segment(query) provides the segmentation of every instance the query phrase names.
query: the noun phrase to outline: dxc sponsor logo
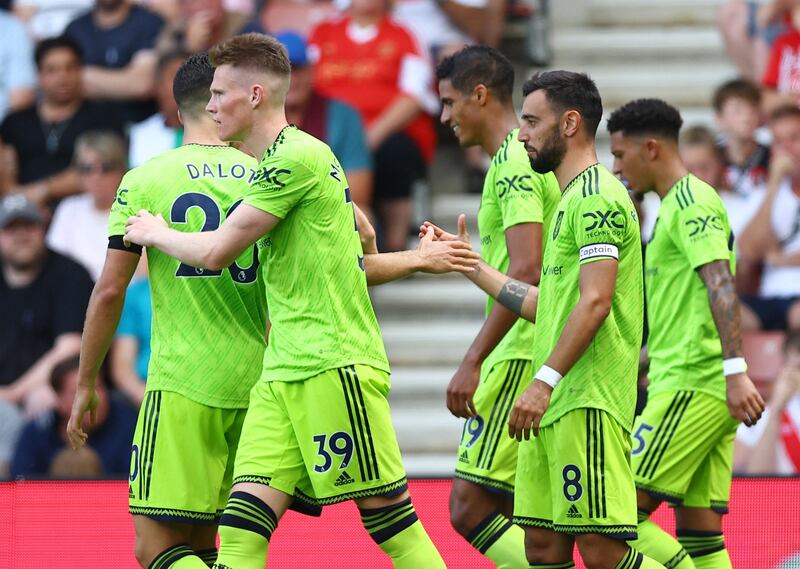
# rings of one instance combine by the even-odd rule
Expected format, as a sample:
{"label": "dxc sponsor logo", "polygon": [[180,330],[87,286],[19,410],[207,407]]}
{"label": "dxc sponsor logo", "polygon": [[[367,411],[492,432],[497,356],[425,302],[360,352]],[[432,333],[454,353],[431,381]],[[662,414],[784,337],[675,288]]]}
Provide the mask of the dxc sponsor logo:
{"label": "dxc sponsor logo", "polygon": [[709,227],[718,230],[723,230],[719,216],[713,215],[697,217],[686,222],[685,225],[691,229],[689,236],[692,237],[705,232]]}
{"label": "dxc sponsor logo", "polygon": [[532,188],[526,183],[531,179],[531,175],[517,175],[509,177],[505,177],[497,181],[497,186],[499,190],[498,197],[502,198],[511,191],[517,191],[532,192]]}
{"label": "dxc sponsor logo", "polygon": [[[593,213],[591,212],[582,214],[584,218],[590,220],[590,224],[583,229],[586,231],[591,231],[597,229],[609,228],[624,229],[624,215],[619,211],[608,210],[604,212],[598,210]],[[621,217],[621,221],[617,220]]]}
{"label": "dxc sponsor logo", "polygon": [[126,200],[125,194],[127,194],[129,190],[127,189],[121,188],[118,192],[115,200],[119,205],[124,206],[128,205],[128,202]]}
{"label": "dxc sponsor logo", "polygon": [[287,169],[280,169],[276,167],[268,168],[264,167],[257,172],[254,182],[265,182],[268,184],[274,185],[280,188],[284,187],[285,183],[279,179],[279,176],[286,175],[291,175],[291,171]]}

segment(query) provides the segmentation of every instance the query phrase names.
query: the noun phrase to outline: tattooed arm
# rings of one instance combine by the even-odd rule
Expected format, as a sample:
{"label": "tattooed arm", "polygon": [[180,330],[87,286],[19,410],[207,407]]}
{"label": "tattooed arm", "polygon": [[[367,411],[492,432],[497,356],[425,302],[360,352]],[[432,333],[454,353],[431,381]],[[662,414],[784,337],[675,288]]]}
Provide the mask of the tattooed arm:
{"label": "tattooed arm", "polygon": [[491,267],[481,260],[476,268],[466,276],[485,292],[494,298],[501,304],[513,312],[531,322],[535,321],[536,312],[539,290],[536,286],[509,277],[505,274]]}
{"label": "tattooed arm", "polygon": [[[739,301],[735,288],[734,279],[727,260],[717,260],[699,267],[699,274],[707,289],[712,313],[722,344],[723,356],[725,360],[743,357],[741,329],[741,314]],[[764,410],[764,401],[746,373],[737,373],[726,376],[727,402],[731,415],[749,426],[757,422]]]}

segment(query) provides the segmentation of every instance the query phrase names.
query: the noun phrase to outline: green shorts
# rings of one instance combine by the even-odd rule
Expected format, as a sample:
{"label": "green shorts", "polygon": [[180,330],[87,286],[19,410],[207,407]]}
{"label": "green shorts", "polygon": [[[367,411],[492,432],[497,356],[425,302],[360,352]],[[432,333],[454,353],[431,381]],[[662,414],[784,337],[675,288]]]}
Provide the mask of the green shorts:
{"label": "green shorts", "polygon": [[327,371],[303,381],[282,382],[276,381],[257,383],[253,390],[234,469],[234,483],[245,482],[263,483],[295,497],[293,508],[303,513],[318,514],[321,506],[361,497],[400,494],[407,489],[406,476],[391,418],[387,397],[390,386],[388,373],[367,366],[358,365]]}
{"label": "green shorts", "polygon": [[478,388],[474,396],[474,401],[478,415],[469,419],[465,423],[458,451],[458,461],[455,476],[494,491],[513,493],[516,473],[518,442],[508,436],[508,419],[511,408],[519,395],[530,383],[532,376],[532,365],[530,360],[507,360],[499,362],[482,374]]}
{"label": "green shorts", "polygon": [[522,526],[543,528],[569,534],[595,533],[622,540],[628,540],[637,538],[637,518],[636,495],[630,461],[630,435],[613,417],[603,410],[583,408],[570,411],[552,424],[540,429],[538,437],[520,443],[514,509],[514,522]]}
{"label": "green shorts", "polygon": [[632,463],[637,487],[657,498],[667,501],[671,504],[697,508],[710,508],[720,513],[727,513],[732,474],[733,447],[738,421],[730,415],[725,401],[699,391],[662,392],[651,396],[634,427],[634,443]]}
{"label": "green shorts", "polygon": [[142,515],[161,521],[188,523],[216,523],[227,502],[232,482],[234,459],[247,409],[225,409],[205,406],[174,392],[164,391],[148,391],[140,409],[133,440],[129,481],[129,510],[131,514]]}

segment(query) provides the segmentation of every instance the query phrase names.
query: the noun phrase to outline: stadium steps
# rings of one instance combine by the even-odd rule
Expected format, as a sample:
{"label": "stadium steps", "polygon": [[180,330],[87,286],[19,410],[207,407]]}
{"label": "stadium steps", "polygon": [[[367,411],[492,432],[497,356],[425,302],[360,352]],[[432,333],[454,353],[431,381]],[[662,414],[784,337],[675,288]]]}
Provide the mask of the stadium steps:
{"label": "stadium steps", "polygon": [[588,20],[591,25],[598,26],[616,26],[629,25],[637,27],[648,23],[669,26],[681,25],[714,26],[716,22],[717,12],[725,0],[590,0],[586,3],[588,7]]}

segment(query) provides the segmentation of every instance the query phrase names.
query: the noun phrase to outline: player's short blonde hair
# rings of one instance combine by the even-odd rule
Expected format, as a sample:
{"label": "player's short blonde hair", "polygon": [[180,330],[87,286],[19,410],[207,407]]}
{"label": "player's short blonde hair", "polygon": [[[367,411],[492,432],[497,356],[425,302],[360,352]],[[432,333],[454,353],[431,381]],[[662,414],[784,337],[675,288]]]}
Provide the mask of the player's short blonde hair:
{"label": "player's short blonde hair", "polygon": [[235,36],[212,47],[209,51],[209,59],[214,67],[226,65],[266,75],[275,79],[270,89],[282,104],[288,91],[291,72],[291,67],[286,48],[277,40],[273,37],[258,33],[250,33]]}

